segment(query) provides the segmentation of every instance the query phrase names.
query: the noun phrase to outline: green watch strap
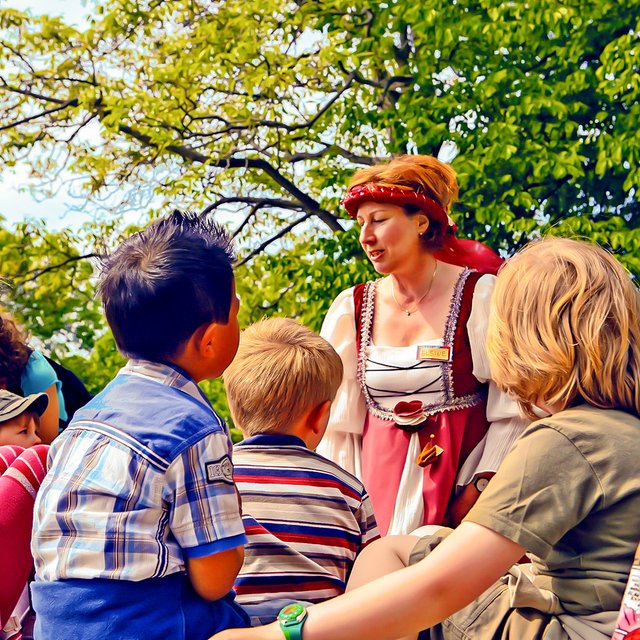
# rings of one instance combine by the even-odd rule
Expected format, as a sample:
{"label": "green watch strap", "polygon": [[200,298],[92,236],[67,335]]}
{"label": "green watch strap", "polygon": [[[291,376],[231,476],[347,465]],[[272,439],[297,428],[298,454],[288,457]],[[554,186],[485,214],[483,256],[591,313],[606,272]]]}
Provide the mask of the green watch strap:
{"label": "green watch strap", "polygon": [[295,626],[289,627],[281,623],[281,629],[283,633],[286,640],[302,640],[302,624],[296,624]]}
{"label": "green watch strap", "polygon": [[280,626],[286,640],[302,640],[302,629],[307,617],[307,612],[305,607],[297,603],[292,603],[283,608],[278,615]]}

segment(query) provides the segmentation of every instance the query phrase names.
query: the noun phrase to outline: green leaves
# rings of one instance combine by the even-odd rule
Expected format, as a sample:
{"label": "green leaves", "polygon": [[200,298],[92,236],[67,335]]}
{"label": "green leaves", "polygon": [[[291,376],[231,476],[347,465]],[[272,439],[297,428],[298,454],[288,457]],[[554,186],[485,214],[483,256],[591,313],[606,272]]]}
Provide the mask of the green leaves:
{"label": "green leaves", "polygon": [[[44,341],[63,332],[62,344],[73,344],[86,357],[99,342],[103,351],[86,365],[94,375],[100,357],[116,367],[107,357],[109,343],[92,294],[91,263],[78,257],[97,248],[101,235],[114,243],[121,209],[153,202],[149,217],[177,205],[199,209],[224,201],[214,214],[240,231],[238,239],[242,255],[264,248],[238,271],[238,287],[243,299],[242,323],[267,315],[291,315],[317,329],[335,293],[373,274],[360,253],[355,232],[340,217],[338,202],[353,170],[393,153],[436,153],[453,143],[462,199],[452,211],[462,235],[481,239],[508,255],[531,238],[546,233],[578,234],[609,246],[637,276],[640,148],[639,0],[575,4],[560,1],[455,3],[443,0],[372,2],[362,0],[280,3],[270,0],[178,0],[174,2],[106,0],[97,6],[87,29],[81,32],[52,17],[35,18],[11,8],[0,10],[0,155],[5,169],[27,161],[45,193],[50,176],[63,168],[81,179],[89,213],[105,202],[115,215],[72,234],[50,234],[42,224],[0,233],[0,268],[16,281],[12,305]],[[221,398],[220,387],[211,387],[210,394]],[[306,223],[292,224],[308,214]]]}

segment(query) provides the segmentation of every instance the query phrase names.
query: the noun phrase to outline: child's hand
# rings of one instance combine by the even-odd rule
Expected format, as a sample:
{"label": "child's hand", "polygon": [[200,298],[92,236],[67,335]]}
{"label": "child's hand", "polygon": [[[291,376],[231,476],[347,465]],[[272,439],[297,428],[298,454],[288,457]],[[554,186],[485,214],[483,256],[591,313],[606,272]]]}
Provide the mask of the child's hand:
{"label": "child's hand", "polygon": [[284,636],[277,623],[248,629],[229,629],[221,632],[213,636],[208,640],[283,640]]}

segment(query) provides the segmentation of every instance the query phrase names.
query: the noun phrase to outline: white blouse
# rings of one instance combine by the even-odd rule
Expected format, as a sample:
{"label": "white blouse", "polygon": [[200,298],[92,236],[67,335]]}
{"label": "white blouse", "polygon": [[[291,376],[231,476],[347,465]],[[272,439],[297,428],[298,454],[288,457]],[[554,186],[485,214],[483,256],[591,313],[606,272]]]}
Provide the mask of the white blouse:
{"label": "white blouse", "polygon": [[[344,367],[344,376],[331,409],[329,425],[318,451],[361,479],[361,441],[367,409],[357,377],[357,361],[355,311],[352,287],[340,293],[332,304],[324,320],[321,335],[331,343],[341,357]],[[498,389],[491,379],[485,346],[490,301],[495,282],[495,276],[485,275],[478,280],[473,295],[471,312],[467,325],[473,363],[473,374],[481,382],[488,382],[487,416],[490,426],[486,435],[470,454],[460,470],[456,482],[458,489],[468,484],[481,472],[494,472],[529,422],[521,416],[517,404]],[[366,383],[377,402],[386,408],[392,408],[398,400],[394,395],[385,403],[384,393],[376,390],[419,391],[411,395],[403,395],[406,400],[421,399],[427,404],[434,404],[434,396],[420,393],[421,387],[429,384],[429,377],[425,377],[421,385],[416,384],[417,376],[426,372],[417,372],[410,366],[417,362],[416,355],[417,345],[406,347],[390,347],[371,345],[367,352]],[[422,514],[415,511],[417,505],[422,510],[422,472],[414,462],[414,445],[409,447],[395,511],[389,533],[406,533],[422,523]],[[397,366],[406,367],[407,371],[398,371]],[[414,515],[407,520],[406,512]],[[434,376],[440,373],[434,369]]]}
{"label": "white blouse", "polygon": [[[365,383],[370,397],[381,407],[392,411],[397,402],[403,401],[421,400],[425,406],[442,404],[444,400],[444,392],[442,376],[442,368],[439,363],[417,359],[418,344],[402,347],[380,346],[370,344],[366,349]],[[443,343],[442,339],[419,342],[420,346],[439,347]]]}

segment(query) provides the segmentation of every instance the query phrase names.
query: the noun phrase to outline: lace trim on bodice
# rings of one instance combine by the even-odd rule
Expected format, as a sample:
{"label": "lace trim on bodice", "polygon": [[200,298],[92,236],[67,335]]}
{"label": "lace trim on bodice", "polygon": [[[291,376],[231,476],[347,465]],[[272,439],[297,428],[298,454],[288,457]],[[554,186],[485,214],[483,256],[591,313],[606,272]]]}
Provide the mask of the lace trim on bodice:
{"label": "lace trim on bodice", "polygon": [[[375,301],[378,280],[366,282],[363,295],[360,334],[361,338],[358,359],[357,377],[369,412],[380,419],[395,421],[393,411],[381,406],[371,394],[366,382],[367,351],[372,342]],[[477,405],[483,401],[485,396],[484,392],[478,392],[462,396],[455,396],[453,390],[453,362],[439,362],[430,365],[441,368],[441,374],[434,382],[442,382],[442,393],[440,401],[432,404],[425,403],[425,414],[429,416],[445,411],[465,408]],[[455,358],[454,342],[457,324],[462,304],[465,283],[472,272],[470,268],[465,268],[461,273],[456,283],[445,325],[444,335],[442,343],[444,347],[450,347]]]}

